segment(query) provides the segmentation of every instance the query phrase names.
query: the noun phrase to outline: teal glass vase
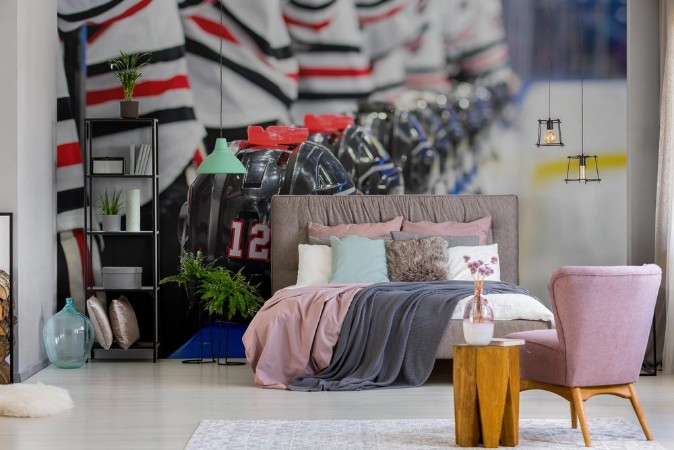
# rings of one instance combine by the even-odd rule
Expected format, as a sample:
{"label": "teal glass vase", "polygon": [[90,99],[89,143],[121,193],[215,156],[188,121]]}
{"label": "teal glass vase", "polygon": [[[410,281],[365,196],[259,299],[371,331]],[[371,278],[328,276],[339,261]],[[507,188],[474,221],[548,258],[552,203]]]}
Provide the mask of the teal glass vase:
{"label": "teal glass vase", "polygon": [[77,311],[72,298],[67,298],[65,307],[60,311],[48,319],[43,329],[43,337],[47,355],[51,363],[57,367],[66,369],[79,368],[87,361],[93,345],[94,337],[94,329],[89,319]]}

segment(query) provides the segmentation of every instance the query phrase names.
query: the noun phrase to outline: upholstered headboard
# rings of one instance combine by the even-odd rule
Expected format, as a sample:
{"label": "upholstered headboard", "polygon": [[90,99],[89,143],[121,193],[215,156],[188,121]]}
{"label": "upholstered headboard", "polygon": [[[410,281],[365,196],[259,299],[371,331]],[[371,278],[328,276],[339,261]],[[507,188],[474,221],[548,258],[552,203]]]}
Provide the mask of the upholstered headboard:
{"label": "upholstered headboard", "polygon": [[491,215],[492,221],[491,243],[498,243],[500,260],[501,280],[516,284],[519,282],[519,270],[518,198],[514,195],[414,195],[392,196],[322,196],[318,195],[306,196],[280,195],[272,197],[272,212],[271,217],[272,231],[271,254],[272,280],[272,292],[296,283],[298,264],[298,244],[308,242],[308,221],[329,225],[353,223],[380,222],[401,216],[410,221],[421,221],[442,222],[446,221],[469,222]]}

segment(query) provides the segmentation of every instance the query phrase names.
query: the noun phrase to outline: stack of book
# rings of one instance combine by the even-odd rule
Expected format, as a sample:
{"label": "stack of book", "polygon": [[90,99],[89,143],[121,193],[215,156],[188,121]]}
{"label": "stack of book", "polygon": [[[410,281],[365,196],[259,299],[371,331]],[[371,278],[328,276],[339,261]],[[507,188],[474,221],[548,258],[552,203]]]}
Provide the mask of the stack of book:
{"label": "stack of book", "polygon": [[129,165],[130,175],[152,175],[152,146],[149,144],[141,144],[137,152],[134,144],[131,144],[129,151],[130,164]]}

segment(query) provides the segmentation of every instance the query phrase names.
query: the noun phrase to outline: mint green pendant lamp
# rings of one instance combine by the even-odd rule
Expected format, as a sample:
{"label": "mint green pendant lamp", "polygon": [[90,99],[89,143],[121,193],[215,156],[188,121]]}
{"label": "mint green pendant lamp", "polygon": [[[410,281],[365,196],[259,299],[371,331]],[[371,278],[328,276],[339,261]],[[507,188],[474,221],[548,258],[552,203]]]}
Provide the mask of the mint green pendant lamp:
{"label": "mint green pendant lamp", "polygon": [[[219,50],[220,60],[220,135],[216,140],[213,152],[201,163],[197,169],[197,174],[246,174],[247,170],[237,157],[228,148],[227,140],[222,137],[223,127],[223,80],[222,61],[223,57],[222,52],[222,39],[221,37]],[[220,26],[223,26],[222,2],[220,2]]]}
{"label": "mint green pendant lamp", "polygon": [[244,174],[248,172],[239,159],[229,150],[226,138],[217,138],[213,152],[200,164],[197,170],[197,174]]}

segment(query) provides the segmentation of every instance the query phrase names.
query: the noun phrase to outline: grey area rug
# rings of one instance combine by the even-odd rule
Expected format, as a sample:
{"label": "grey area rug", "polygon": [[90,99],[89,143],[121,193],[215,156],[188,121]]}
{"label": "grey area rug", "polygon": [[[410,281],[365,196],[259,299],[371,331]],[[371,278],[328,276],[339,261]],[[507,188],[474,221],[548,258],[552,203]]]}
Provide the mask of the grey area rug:
{"label": "grey area rug", "polygon": [[[456,447],[453,419],[398,419],[392,420],[202,420],[185,448],[189,449],[315,449],[325,450],[330,449],[436,449]],[[518,448],[527,449],[554,449],[585,448],[580,428],[571,430],[569,420],[555,419],[522,419],[520,423],[520,436]],[[665,449],[655,441],[646,441],[639,425],[622,418],[600,418],[589,420],[593,449]]]}

